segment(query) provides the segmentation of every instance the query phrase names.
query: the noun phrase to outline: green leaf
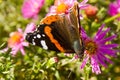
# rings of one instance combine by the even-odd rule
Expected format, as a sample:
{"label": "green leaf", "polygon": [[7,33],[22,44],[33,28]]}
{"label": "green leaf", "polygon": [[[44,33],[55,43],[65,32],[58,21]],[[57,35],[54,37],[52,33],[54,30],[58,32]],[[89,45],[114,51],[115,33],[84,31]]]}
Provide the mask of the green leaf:
{"label": "green leaf", "polygon": [[5,42],[1,45],[0,46],[0,50],[1,50],[7,47],[7,42]]}

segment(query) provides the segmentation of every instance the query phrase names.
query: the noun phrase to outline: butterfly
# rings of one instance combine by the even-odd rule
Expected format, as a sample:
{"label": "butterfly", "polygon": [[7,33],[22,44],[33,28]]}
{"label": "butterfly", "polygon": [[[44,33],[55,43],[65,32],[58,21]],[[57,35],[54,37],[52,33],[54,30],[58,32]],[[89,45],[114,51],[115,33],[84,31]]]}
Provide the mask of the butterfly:
{"label": "butterfly", "polygon": [[73,7],[70,9],[69,14],[65,15],[67,14],[60,14],[52,15],[48,16],[41,20],[40,24],[38,26],[34,32],[28,33],[27,32],[26,39],[26,40],[34,45],[36,45],[42,47],[43,49],[56,51],[57,52],[71,53],[75,53],[79,56],[78,57],[82,58],[83,57],[84,49],[85,49],[84,47],[84,43],[82,39],[81,32],[80,20],[78,3],[76,2],[75,2]]}

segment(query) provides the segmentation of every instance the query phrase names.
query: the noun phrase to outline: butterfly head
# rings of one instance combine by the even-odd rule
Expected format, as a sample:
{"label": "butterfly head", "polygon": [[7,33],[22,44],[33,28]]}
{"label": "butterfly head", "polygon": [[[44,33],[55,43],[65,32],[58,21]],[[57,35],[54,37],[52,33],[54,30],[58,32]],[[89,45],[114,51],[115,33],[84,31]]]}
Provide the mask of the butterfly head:
{"label": "butterfly head", "polygon": [[32,33],[27,33],[26,37],[24,38],[30,43],[32,43],[33,35]]}

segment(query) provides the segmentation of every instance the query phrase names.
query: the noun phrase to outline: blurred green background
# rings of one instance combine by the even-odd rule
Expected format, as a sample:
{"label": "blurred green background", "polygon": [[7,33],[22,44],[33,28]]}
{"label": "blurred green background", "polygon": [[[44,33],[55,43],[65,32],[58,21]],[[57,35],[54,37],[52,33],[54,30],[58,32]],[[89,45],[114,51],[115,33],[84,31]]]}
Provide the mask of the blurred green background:
{"label": "blurred green background", "polygon": [[[0,53],[0,80],[85,80],[85,77],[88,77],[89,80],[120,80],[120,53],[116,53],[119,55],[115,58],[111,58],[114,63],[115,64],[108,64],[108,66],[109,67],[105,68],[101,66],[102,73],[98,75],[92,73],[91,71],[91,67],[88,66],[90,65],[86,65],[85,69],[83,70],[80,69],[81,62],[78,60],[72,60],[73,54],[68,55],[70,56],[65,56],[64,53],[57,53],[53,51],[47,51],[40,48],[36,46],[30,45],[31,46],[25,48],[26,54],[25,56],[21,55],[20,51],[15,57],[11,56],[10,51],[9,49],[6,53]],[[22,16],[21,12],[21,8],[24,1],[25,0],[0,0],[0,46],[1,44],[0,49],[2,49],[6,47],[7,46],[2,43],[7,42],[10,33],[16,31],[18,27],[19,28],[25,29],[27,24],[31,23],[29,22],[34,22],[35,24],[39,24],[40,20],[43,18],[44,18],[48,11],[50,6],[53,5],[54,0],[47,0],[42,8],[39,13],[38,20],[36,21],[32,19],[26,19]],[[82,15],[86,17],[82,20],[81,19],[81,24],[86,31],[89,35],[89,36],[93,36],[97,31],[100,25],[104,23],[106,23],[106,26],[111,28],[111,33],[107,34],[110,35],[112,35],[114,33],[118,35],[117,39],[113,40],[113,44],[114,43],[120,44],[120,21],[113,19],[111,21],[111,16],[110,16],[107,14],[108,6],[110,3],[114,1],[115,0],[89,0],[88,4],[90,4],[96,6],[97,6],[98,10],[97,15],[98,21],[95,20],[95,18],[88,18],[84,13],[84,11],[82,11]],[[54,59],[57,55],[57,58],[58,62],[55,62]],[[120,50],[120,47],[117,48]]]}

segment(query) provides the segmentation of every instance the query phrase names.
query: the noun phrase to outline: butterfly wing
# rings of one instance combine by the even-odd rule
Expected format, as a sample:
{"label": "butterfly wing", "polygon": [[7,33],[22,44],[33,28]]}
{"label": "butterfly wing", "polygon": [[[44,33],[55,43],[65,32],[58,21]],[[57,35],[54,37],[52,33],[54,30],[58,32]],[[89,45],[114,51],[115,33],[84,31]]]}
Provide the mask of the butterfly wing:
{"label": "butterfly wing", "polygon": [[69,15],[53,15],[45,17],[43,20],[41,20],[39,27],[34,32],[30,33],[27,34],[26,39],[29,42],[33,44],[41,47],[45,49],[52,50],[59,52],[67,52],[65,53],[75,52],[81,56],[83,54],[82,52],[83,50],[84,52],[83,47],[82,39],[79,33],[80,22],[79,15],[78,3],[75,3],[75,4],[71,10]]}
{"label": "butterfly wing", "polygon": [[[60,38],[62,38],[63,39],[63,41],[59,41],[62,42],[61,44],[63,43],[64,44],[66,45],[65,43],[68,43],[68,46],[70,46],[71,48],[66,47],[65,49],[67,49],[67,48],[70,49],[72,48],[76,52],[76,54],[78,54],[79,57],[82,58],[84,52],[84,44],[81,36],[81,30],[79,31],[79,28],[81,29],[81,27],[80,28],[79,7],[78,7],[78,3],[76,2],[73,7],[71,8],[71,10],[70,10],[70,14],[67,15],[59,15],[59,20],[57,20],[56,22],[54,22],[54,25],[55,27],[54,27],[56,31],[63,37],[59,37],[58,35],[53,35],[56,36],[57,40],[60,40]],[[65,43],[63,43],[63,41],[65,41]]]}
{"label": "butterfly wing", "polygon": [[[60,50],[55,46],[59,45],[58,41],[54,39],[54,38],[51,32],[53,32],[48,29],[48,34],[46,34],[45,30],[49,27],[51,27],[50,29],[51,29],[53,28],[51,26],[47,26],[44,24],[41,25],[38,25],[38,27],[34,32],[28,33],[27,32],[26,39],[26,40],[34,45],[40,46],[42,48],[48,50],[52,50],[58,52],[60,52]],[[55,45],[56,42],[57,45]],[[50,38],[51,36],[51,40]],[[61,47],[60,45],[59,47]]]}
{"label": "butterfly wing", "polygon": [[[84,49],[85,49],[84,43],[82,39],[82,36],[81,35],[80,13],[79,13],[79,6],[78,6],[78,2],[75,2],[73,8],[71,8],[70,15],[69,16],[70,16],[70,19],[72,23],[74,25],[73,27],[74,27],[74,31],[77,32],[73,34],[75,36],[75,38],[74,37],[72,38],[73,40],[72,41],[73,42],[73,46],[75,51],[81,59],[82,58],[84,52]],[[72,30],[71,31],[72,32]],[[71,34],[71,35],[73,35]],[[77,38],[77,39],[76,39]]]}
{"label": "butterfly wing", "polygon": [[63,17],[58,15],[52,15],[50,16],[49,16],[43,19],[40,24],[38,28],[33,32],[32,33],[28,33],[26,37],[26,40],[34,45],[40,46],[41,47],[47,50],[53,50],[59,52],[64,52],[69,53],[74,52],[74,50],[71,45],[70,36],[68,29],[65,27],[63,27],[67,25],[66,24]]}

